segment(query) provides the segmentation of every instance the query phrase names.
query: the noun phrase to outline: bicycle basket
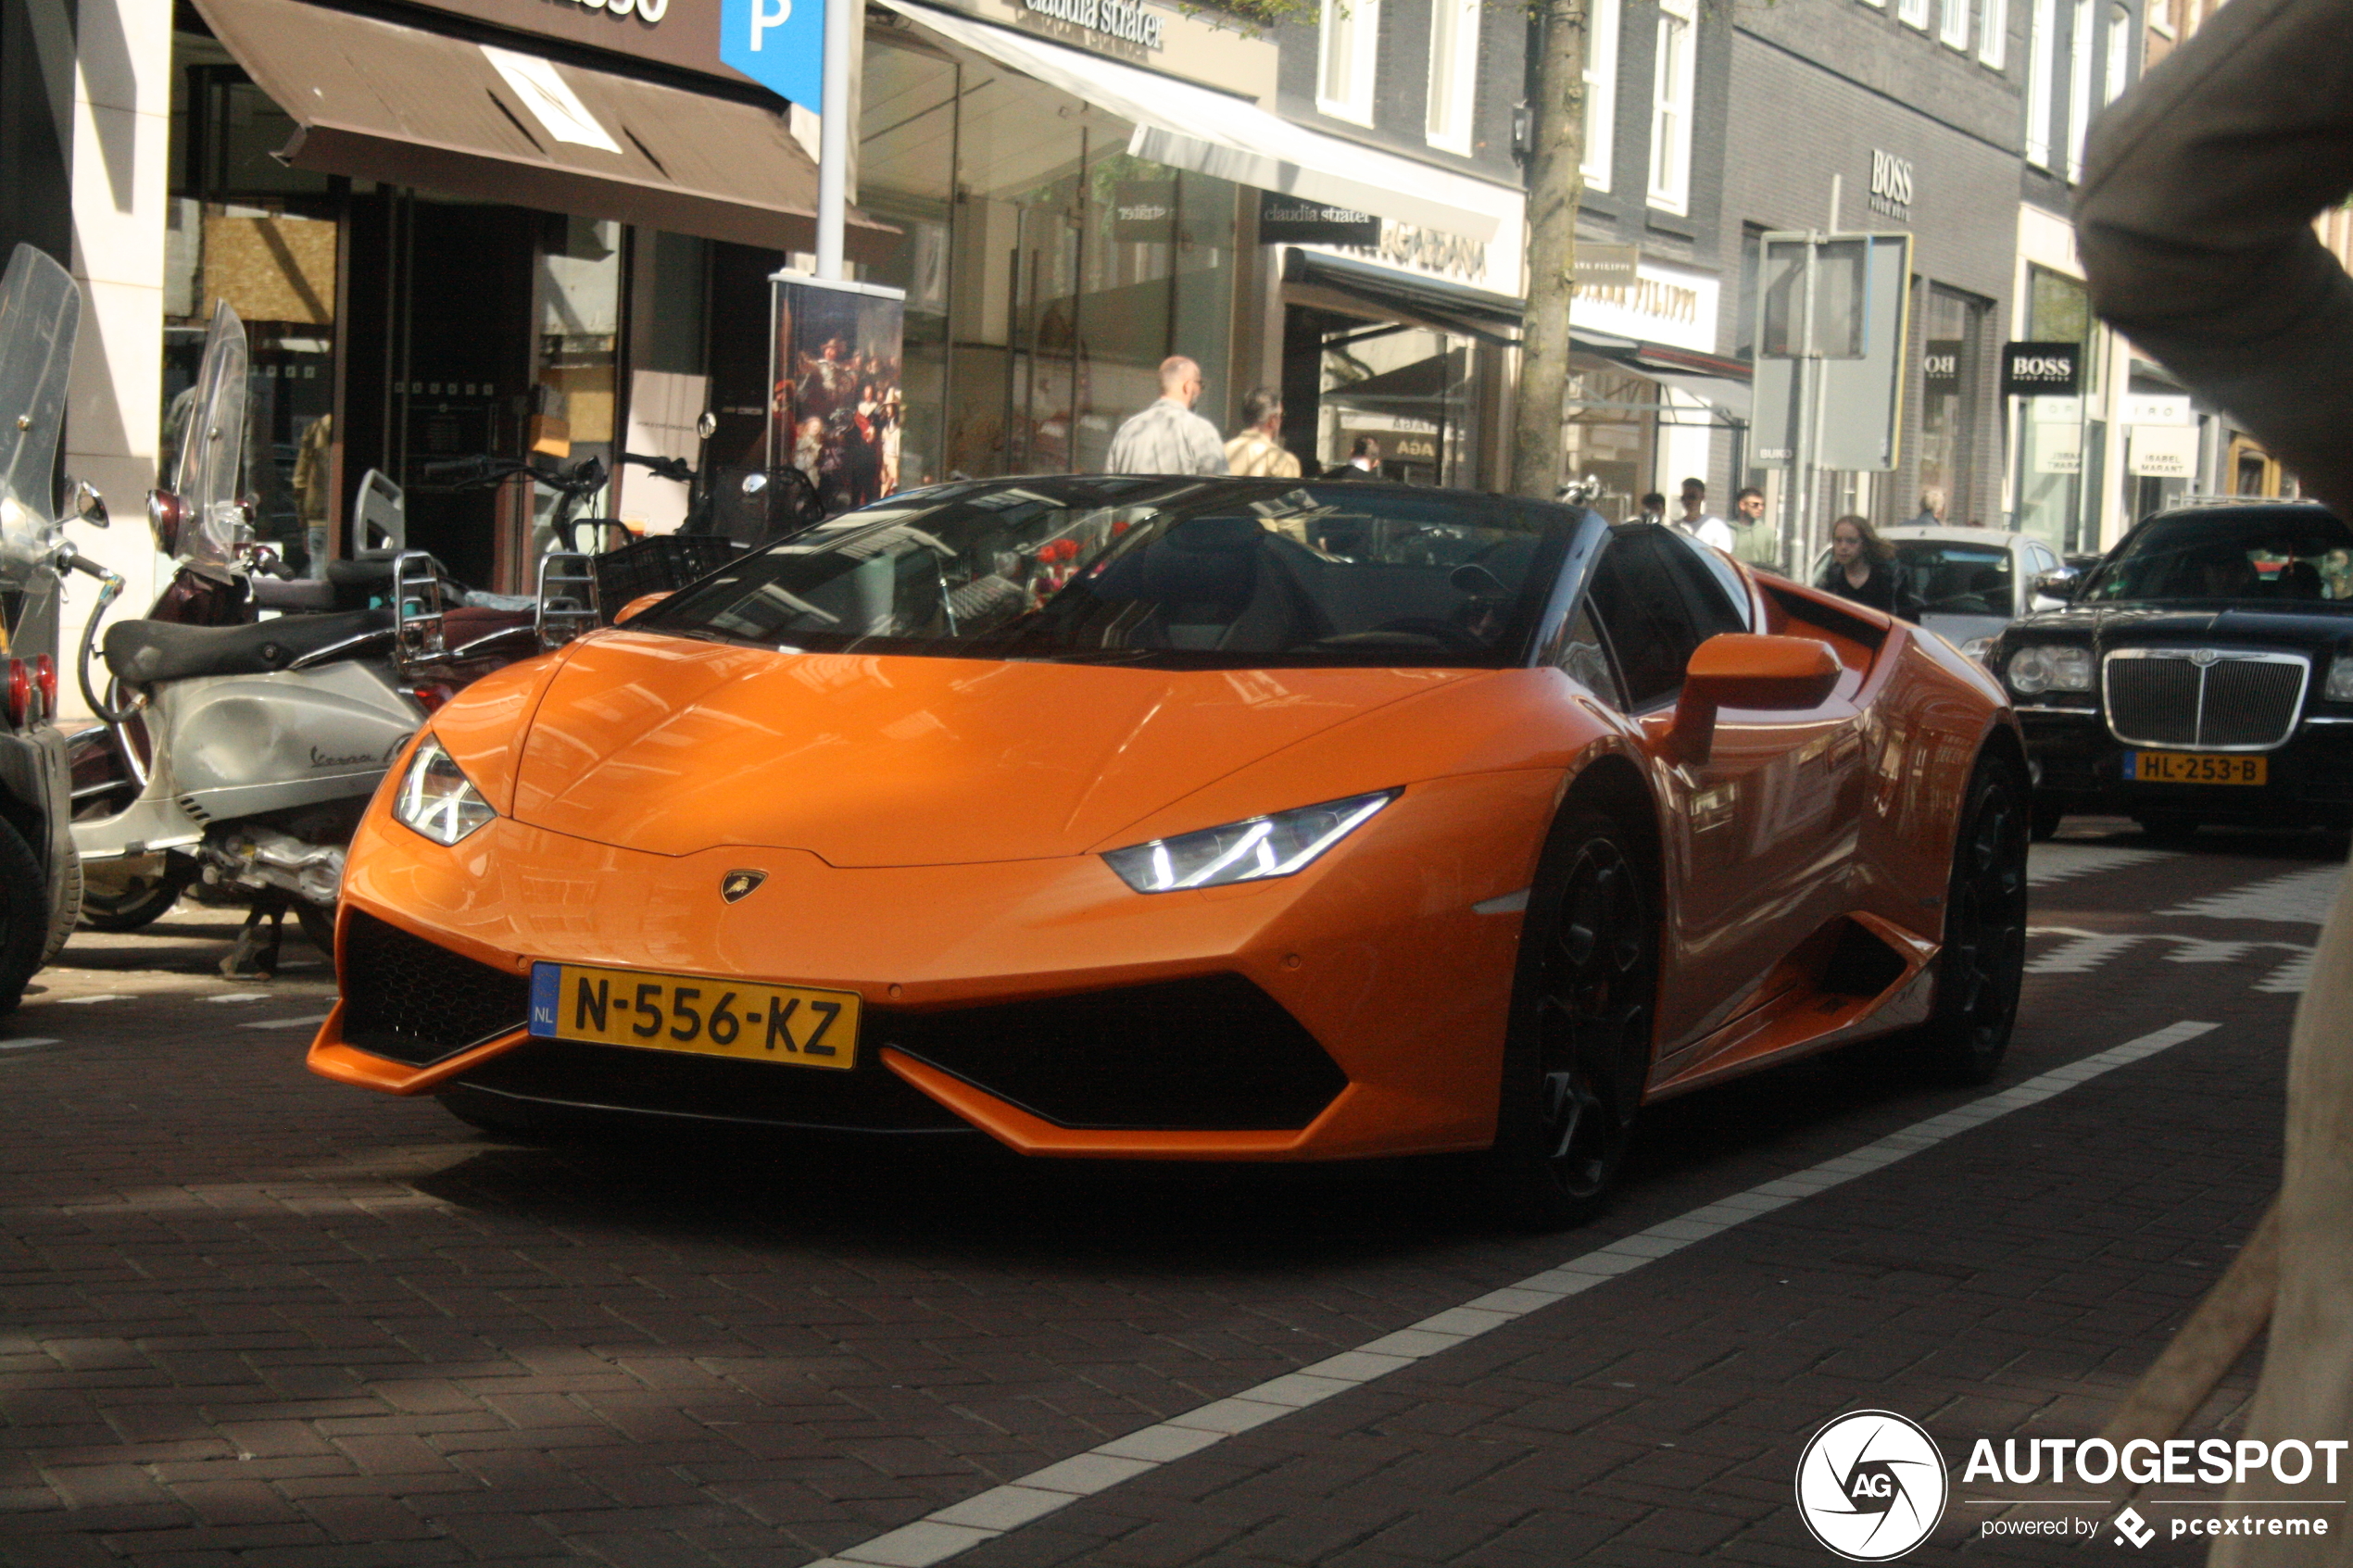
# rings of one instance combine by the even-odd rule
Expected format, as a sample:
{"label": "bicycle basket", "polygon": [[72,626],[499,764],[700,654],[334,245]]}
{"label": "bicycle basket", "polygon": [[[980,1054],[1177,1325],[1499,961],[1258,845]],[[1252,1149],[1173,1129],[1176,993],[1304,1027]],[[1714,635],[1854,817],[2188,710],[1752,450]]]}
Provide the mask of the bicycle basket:
{"label": "bicycle basket", "polygon": [[608,624],[629,601],[647,594],[676,590],[728,563],[743,547],[723,536],[673,533],[648,536],[620,549],[592,557],[599,616]]}

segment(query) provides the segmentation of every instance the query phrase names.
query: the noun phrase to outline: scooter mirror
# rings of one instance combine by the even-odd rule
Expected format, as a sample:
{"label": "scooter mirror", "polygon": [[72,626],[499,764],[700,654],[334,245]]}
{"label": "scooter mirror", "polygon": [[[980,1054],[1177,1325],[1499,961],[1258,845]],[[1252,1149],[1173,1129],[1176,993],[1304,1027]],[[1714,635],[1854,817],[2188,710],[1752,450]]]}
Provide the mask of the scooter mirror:
{"label": "scooter mirror", "polygon": [[741,492],[747,495],[758,495],[767,488],[768,481],[765,473],[755,471],[745,475],[741,483]]}
{"label": "scooter mirror", "polygon": [[697,423],[698,435],[703,440],[708,441],[716,433],[718,427],[718,418],[715,412],[706,409],[699,417]]}
{"label": "scooter mirror", "polygon": [[186,519],[186,509],[179,495],[170,491],[158,488],[148,491],[146,497],[146,511],[153,542],[157,550],[165,557],[176,557],[179,552],[180,536]]}
{"label": "scooter mirror", "polygon": [[110,522],[110,516],[102,496],[95,487],[86,482],[69,479],[69,510],[71,515],[94,527],[107,528]]}

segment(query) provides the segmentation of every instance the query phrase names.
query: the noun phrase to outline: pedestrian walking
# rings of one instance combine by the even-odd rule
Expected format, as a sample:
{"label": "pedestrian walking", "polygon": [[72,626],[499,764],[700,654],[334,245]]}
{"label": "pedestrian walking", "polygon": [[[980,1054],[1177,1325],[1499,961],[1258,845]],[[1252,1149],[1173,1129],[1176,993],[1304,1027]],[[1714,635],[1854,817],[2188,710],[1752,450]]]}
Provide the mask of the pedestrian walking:
{"label": "pedestrian walking", "polygon": [[1764,521],[1767,505],[1763,492],[1755,486],[1746,486],[1736,494],[1733,521],[1735,544],[1732,553],[1741,563],[1778,573],[1781,569],[1781,548],[1777,530]]}
{"label": "pedestrian walking", "polygon": [[1947,507],[1946,493],[1940,487],[1931,486],[1923,489],[1919,496],[1920,512],[1910,521],[1909,526],[1921,527],[1942,526],[1944,522]]}
{"label": "pedestrian walking", "polygon": [[1680,487],[1681,517],[1676,524],[1680,531],[1713,547],[1731,554],[1736,543],[1730,525],[1705,511],[1706,487],[1705,481],[1694,477],[1685,479]]}
{"label": "pedestrian walking", "polygon": [[1226,475],[1230,472],[1223,443],[1214,423],[1191,411],[1202,390],[1202,373],[1197,363],[1185,356],[1172,356],[1163,361],[1158,370],[1161,397],[1120,424],[1112,441],[1105,471],[1123,474]]}
{"label": "pedestrian walking", "polygon": [[1892,546],[1880,537],[1863,516],[1850,515],[1836,519],[1831,530],[1831,558],[1816,583],[1817,588],[1917,623],[1921,607]]}
{"label": "pedestrian walking", "polygon": [[1244,398],[1243,412],[1248,426],[1225,444],[1225,454],[1231,472],[1237,475],[1297,478],[1302,473],[1298,458],[1280,444],[1283,407],[1278,394],[1271,387],[1255,388]]}
{"label": "pedestrian walking", "polygon": [[1381,456],[1378,442],[1371,436],[1360,435],[1353,441],[1350,456],[1346,461],[1327,470],[1321,477],[1327,480],[1365,480],[1381,478],[1380,465]]}
{"label": "pedestrian walking", "polygon": [[[2324,504],[2353,517],[2353,447],[2344,437],[2353,411],[2353,280],[2316,236],[2312,221],[2353,192],[2353,0],[2238,0],[2214,15],[2101,116],[2088,149],[2076,214],[2077,242],[2096,312],[2208,399],[2230,411]],[[2341,891],[2319,937],[2288,1048],[2284,1152],[2270,1336],[2244,1438],[2295,1446],[2353,1439],[2353,900]],[[2256,1536],[2251,1530],[2214,1540],[2208,1564],[2342,1565],[2353,1560],[2353,1539]],[[2334,1472],[2324,1486],[2309,1466],[2299,1483],[2239,1479],[2231,1497],[2327,1504],[2344,1498]]]}

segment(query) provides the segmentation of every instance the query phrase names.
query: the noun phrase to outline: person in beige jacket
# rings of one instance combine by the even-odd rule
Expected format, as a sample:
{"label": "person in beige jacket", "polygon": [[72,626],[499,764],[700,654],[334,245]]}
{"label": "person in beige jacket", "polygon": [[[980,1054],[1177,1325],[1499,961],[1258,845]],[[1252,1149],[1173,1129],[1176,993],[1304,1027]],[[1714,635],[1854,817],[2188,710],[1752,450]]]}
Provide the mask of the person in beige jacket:
{"label": "person in beige jacket", "polygon": [[[2353,518],[2353,280],[2314,234],[2313,218],[2353,194],[2353,0],[2233,0],[2102,116],[2094,131],[2076,213],[2079,246],[2095,308],[2111,325],[2238,419],[2323,502]],[[2353,1439],[2353,910],[2342,894],[2322,933],[2290,1042],[2277,1282],[2263,1373],[2244,1436],[2267,1441]],[[2353,1512],[2315,1506],[2293,1511],[2330,1521],[2327,1536],[2223,1536],[2213,1543],[2210,1564],[2353,1565]],[[2307,1486],[2280,1486],[2262,1474],[2233,1489],[2233,1499],[2343,1499],[2353,1475],[2326,1479],[2318,1464]],[[2275,1507],[2225,1511],[2269,1518]]]}
{"label": "person in beige jacket", "polygon": [[1274,388],[1260,386],[1246,395],[1242,408],[1248,426],[1224,445],[1230,470],[1234,475],[1300,478],[1302,470],[1298,458],[1279,443],[1284,407]]}

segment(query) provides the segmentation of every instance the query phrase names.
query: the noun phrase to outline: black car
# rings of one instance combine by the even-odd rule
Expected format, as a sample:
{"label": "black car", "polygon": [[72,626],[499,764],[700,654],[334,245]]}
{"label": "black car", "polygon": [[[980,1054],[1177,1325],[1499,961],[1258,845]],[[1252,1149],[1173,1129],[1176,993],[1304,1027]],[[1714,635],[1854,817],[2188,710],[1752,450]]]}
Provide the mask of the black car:
{"label": "black car", "polygon": [[2073,585],[2069,607],[2019,620],[1999,636],[1986,660],[2008,689],[2024,727],[2036,780],[2036,830],[2047,835],[2066,812],[2125,813],[2158,836],[2183,837],[2208,822],[2343,828],[2353,823],[2353,528],[2317,504],[2267,502],[2190,506],[2148,516]]}

